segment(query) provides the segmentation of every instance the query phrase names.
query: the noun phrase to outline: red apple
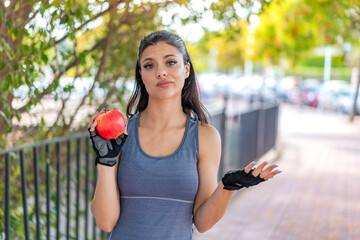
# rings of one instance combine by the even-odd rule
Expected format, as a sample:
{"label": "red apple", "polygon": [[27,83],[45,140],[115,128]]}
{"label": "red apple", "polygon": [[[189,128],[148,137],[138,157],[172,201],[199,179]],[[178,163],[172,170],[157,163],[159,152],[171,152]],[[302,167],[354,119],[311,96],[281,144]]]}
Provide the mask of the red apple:
{"label": "red apple", "polygon": [[100,136],[106,139],[112,139],[116,138],[122,134],[125,130],[125,121],[123,115],[119,111],[115,110],[110,110],[112,111],[105,112],[101,114],[96,118],[97,122],[96,129]]}

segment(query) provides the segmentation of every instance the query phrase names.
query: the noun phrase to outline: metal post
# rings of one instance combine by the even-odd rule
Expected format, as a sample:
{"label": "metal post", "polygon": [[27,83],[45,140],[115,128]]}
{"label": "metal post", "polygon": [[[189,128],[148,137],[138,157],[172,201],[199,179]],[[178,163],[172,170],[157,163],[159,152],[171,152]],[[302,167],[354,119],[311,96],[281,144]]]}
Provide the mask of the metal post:
{"label": "metal post", "polygon": [[[355,84],[356,90],[355,94],[354,99],[352,110],[350,116],[350,121],[351,123],[354,119],[356,115],[357,111],[357,100],[359,96],[360,80],[360,67],[359,70],[357,72],[357,84]],[[359,63],[360,65],[360,60]]]}
{"label": "metal post", "polygon": [[81,146],[81,142],[79,137],[77,140],[77,147],[76,166],[77,176],[76,195],[76,239],[79,239],[79,204],[80,186],[80,160]]}
{"label": "metal post", "polygon": [[221,143],[222,141],[221,148],[221,160],[219,166],[218,176],[218,180],[221,179],[224,173],[226,164],[225,162],[226,156],[226,116],[228,101],[228,96],[227,92],[224,96],[224,104],[223,111],[221,117]]}
{"label": "metal post", "polygon": [[60,169],[61,171],[60,164],[60,143],[58,143],[60,142],[56,143],[56,159],[57,163],[56,170],[57,168],[56,185],[56,226],[56,239],[59,240],[60,238],[60,214],[61,216],[60,209],[60,187],[61,189],[60,180],[60,173],[61,175]]}
{"label": "metal post", "polygon": [[325,49],[325,53],[324,70],[324,82],[329,81],[331,77],[331,58],[332,56],[331,47],[326,47]]}
{"label": "metal post", "polygon": [[89,203],[88,199],[89,185],[89,148],[89,140],[87,139],[85,139],[85,169],[86,173],[85,180],[85,217],[85,239],[87,240],[88,238],[88,211]]}
{"label": "metal post", "polygon": [[5,156],[5,239],[8,240],[10,239],[10,155],[8,152]]}
{"label": "metal post", "polygon": [[66,239],[69,240],[70,238],[70,201],[71,191],[70,187],[71,183],[71,146],[71,142],[69,139],[67,142],[67,197],[66,206],[67,210],[66,227]]}
{"label": "metal post", "polygon": [[45,147],[45,151],[46,169],[46,213],[47,223],[46,227],[47,239],[50,239],[50,217],[50,195],[50,163],[49,148],[49,144],[46,144]]}
{"label": "metal post", "polygon": [[36,239],[40,240],[41,238],[41,232],[40,215],[39,196],[39,182],[38,178],[39,178],[38,159],[38,149],[36,146],[33,148],[33,152],[34,170],[34,176],[35,194],[35,204],[36,222]]}
{"label": "metal post", "polygon": [[25,238],[27,240],[29,240],[29,222],[28,213],[27,196],[27,192],[26,175],[26,171],[24,158],[24,149],[20,150],[20,159],[21,175],[22,191],[23,209],[24,214],[23,221],[24,219]]}

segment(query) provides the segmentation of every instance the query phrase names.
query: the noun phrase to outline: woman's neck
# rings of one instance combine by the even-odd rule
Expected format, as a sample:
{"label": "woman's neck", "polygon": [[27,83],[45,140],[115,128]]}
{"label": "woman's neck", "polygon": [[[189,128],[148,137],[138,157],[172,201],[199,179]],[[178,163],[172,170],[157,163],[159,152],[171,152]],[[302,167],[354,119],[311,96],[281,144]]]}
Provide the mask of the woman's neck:
{"label": "woman's neck", "polygon": [[164,129],[178,127],[186,125],[186,114],[182,110],[181,102],[167,101],[152,101],[149,99],[148,105],[141,115],[140,122],[140,127],[148,127],[160,129]]}

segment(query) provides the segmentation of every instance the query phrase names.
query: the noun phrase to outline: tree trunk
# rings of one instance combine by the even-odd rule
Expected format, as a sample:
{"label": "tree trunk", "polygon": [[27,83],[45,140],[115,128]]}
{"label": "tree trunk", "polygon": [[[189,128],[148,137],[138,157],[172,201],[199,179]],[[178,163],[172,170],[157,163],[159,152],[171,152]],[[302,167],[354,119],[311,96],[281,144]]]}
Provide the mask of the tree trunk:
{"label": "tree trunk", "polygon": [[[360,81],[360,67],[359,69],[357,79],[356,90],[354,98],[353,106],[350,116],[350,122],[354,122],[353,121],[356,115],[357,109],[357,101],[359,93]],[[359,60],[359,64],[360,66],[360,62]]]}
{"label": "tree trunk", "polygon": [[[6,122],[5,117],[4,119],[1,115],[0,118],[0,136],[4,134],[5,134],[6,130]],[[3,110],[1,106],[0,107],[0,111],[1,111]]]}

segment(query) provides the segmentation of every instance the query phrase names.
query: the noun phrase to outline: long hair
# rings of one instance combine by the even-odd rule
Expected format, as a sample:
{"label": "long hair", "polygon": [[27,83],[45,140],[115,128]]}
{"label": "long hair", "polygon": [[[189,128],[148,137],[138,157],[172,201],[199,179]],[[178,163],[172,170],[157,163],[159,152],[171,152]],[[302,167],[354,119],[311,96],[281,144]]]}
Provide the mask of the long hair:
{"label": "long hair", "polygon": [[200,100],[196,80],[194,68],[184,42],[179,36],[168,31],[163,30],[151,33],[142,39],[139,46],[136,66],[135,71],[136,84],[127,106],[127,117],[130,117],[138,112],[145,110],[148,104],[149,96],[141,77],[140,72],[140,62],[139,64],[140,57],[144,50],[148,47],[156,44],[160,42],[163,42],[175,47],[181,52],[183,56],[184,64],[190,63],[190,74],[185,80],[184,86],[182,90],[181,102],[184,113],[196,118],[201,122],[208,123],[207,115],[209,115],[206,109]]}

